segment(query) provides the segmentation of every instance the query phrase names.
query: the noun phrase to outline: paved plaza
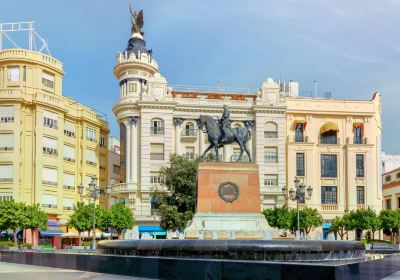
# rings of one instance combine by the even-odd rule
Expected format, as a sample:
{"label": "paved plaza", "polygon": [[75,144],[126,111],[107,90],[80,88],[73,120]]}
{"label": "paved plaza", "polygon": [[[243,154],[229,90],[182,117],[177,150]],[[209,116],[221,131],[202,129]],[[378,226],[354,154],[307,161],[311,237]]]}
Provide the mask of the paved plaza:
{"label": "paved plaza", "polygon": [[144,280],[149,278],[142,278],[123,276],[90,272],[81,271],[46,267],[27,265],[10,263],[0,262],[0,279],[19,280],[35,279],[46,280],[68,280],[72,279],[75,280],[107,280],[111,279],[124,280],[138,280],[142,279]]}

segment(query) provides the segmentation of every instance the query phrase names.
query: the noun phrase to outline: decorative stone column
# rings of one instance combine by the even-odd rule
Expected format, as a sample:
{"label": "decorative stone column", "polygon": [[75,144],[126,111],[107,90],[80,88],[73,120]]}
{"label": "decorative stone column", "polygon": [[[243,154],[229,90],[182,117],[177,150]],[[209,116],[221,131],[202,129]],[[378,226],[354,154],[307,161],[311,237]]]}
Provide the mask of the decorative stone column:
{"label": "decorative stone column", "polygon": [[137,125],[138,117],[136,116],[132,116],[134,117],[129,117],[130,135],[130,139],[131,141],[129,145],[130,145],[130,181],[134,184],[135,188],[137,184],[137,166],[138,168],[137,161],[138,156],[137,154],[138,150],[137,141]]}
{"label": "decorative stone column", "polygon": [[129,119],[127,120],[125,120],[124,123],[126,127],[126,183],[130,183],[131,181],[131,127]]}
{"label": "decorative stone column", "polygon": [[180,142],[181,124],[183,123],[183,119],[181,118],[174,118],[173,120],[175,127],[175,153],[177,154],[181,154],[180,143]]}
{"label": "decorative stone column", "polygon": [[224,162],[228,162],[230,161],[228,157],[228,148],[225,144],[223,147],[223,160]]}
{"label": "decorative stone column", "polygon": [[199,126],[199,120],[197,120],[198,129],[199,135],[199,155],[200,157],[203,153],[205,149],[204,146],[204,134],[202,130]]}

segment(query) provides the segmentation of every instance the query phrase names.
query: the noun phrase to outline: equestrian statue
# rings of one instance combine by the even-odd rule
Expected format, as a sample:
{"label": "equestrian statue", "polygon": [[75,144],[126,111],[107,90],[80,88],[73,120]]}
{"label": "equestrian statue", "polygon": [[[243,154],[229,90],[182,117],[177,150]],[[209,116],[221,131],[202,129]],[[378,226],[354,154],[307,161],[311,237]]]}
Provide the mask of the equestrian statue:
{"label": "equestrian statue", "polygon": [[238,158],[235,162],[241,161],[245,150],[248,156],[249,162],[251,162],[251,155],[249,150],[247,146],[247,142],[251,139],[251,122],[245,122],[245,127],[233,128],[231,127],[230,114],[228,108],[225,104],[223,108],[224,110],[221,119],[217,120],[209,116],[201,115],[198,121],[199,129],[205,129],[208,135],[208,139],[210,144],[201,156],[201,160],[207,153],[207,152],[213,148],[215,149],[216,160],[219,161],[219,148],[224,146],[235,142],[239,145],[240,149],[240,153]]}

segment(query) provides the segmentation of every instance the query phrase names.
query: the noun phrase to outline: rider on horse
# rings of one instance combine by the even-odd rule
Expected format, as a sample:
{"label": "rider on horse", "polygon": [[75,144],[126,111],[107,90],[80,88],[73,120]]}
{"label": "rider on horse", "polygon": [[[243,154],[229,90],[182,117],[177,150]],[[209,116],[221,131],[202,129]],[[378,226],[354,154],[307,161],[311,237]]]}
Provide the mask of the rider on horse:
{"label": "rider on horse", "polygon": [[221,135],[221,141],[222,143],[228,141],[227,136],[231,132],[232,134],[231,123],[229,119],[230,117],[230,112],[228,109],[227,105],[224,105],[223,108],[224,110],[221,118],[218,123],[219,123],[220,127]]}

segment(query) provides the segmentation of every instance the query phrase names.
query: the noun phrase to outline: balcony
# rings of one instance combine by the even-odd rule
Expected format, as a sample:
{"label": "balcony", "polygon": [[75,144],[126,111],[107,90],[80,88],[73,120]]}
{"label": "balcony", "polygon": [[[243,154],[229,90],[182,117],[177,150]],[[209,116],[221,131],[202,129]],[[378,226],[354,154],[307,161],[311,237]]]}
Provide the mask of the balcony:
{"label": "balcony", "polygon": [[195,141],[197,138],[197,129],[191,128],[190,129],[186,129],[182,130],[181,135],[181,139],[184,140],[191,141]]}
{"label": "balcony", "polygon": [[112,185],[112,194],[122,193],[126,193],[133,192],[137,191],[137,187],[136,184],[130,183],[120,183]]}
{"label": "balcony", "polygon": [[57,205],[49,204],[42,204],[42,207],[45,208],[51,208],[56,209],[57,207]]}
{"label": "balcony", "polygon": [[0,147],[0,151],[13,151],[14,149],[14,147]]}
{"label": "balcony", "polygon": [[322,204],[321,206],[321,210],[324,211],[337,211],[338,209],[338,205],[336,204]]}
{"label": "balcony", "polygon": [[366,137],[352,137],[354,138],[348,137],[346,143],[347,141],[347,144],[359,145],[363,145],[368,144],[368,138]]}
{"label": "balcony", "polygon": [[46,154],[56,156],[58,156],[58,153],[56,149],[51,148],[43,147],[43,153]]}
{"label": "balcony", "polygon": [[72,163],[76,161],[75,159],[67,157],[62,158],[65,160],[63,161],[67,161]]}
{"label": "balcony", "polygon": [[75,138],[75,133],[67,130],[64,130],[64,135],[69,136],[67,137]]}
{"label": "balcony", "polygon": [[73,186],[63,185],[63,189],[70,190],[75,190],[75,187]]}
{"label": "balcony", "polygon": [[276,131],[264,131],[264,138],[268,138],[269,139],[274,138],[278,138],[278,132]]}
{"label": "balcony", "polygon": [[338,138],[335,136],[327,136],[323,137],[319,137],[319,144],[324,145],[340,145],[340,138]]}
{"label": "balcony", "polygon": [[164,133],[164,127],[150,127],[150,134],[153,135],[163,135]]}
{"label": "balcony", "polygon": [[150,160],[164,160],[164,153],[150,153]]}
{"label": "balcony", "polygon": [[0,119],[0,123],[13,123],[14,121],[14,117],[1,117]]}
{"label": "balcony", "polygon": [[9,182],[13,182],[13,178],[0,178],[0,183]]}
{"label": "balcony", "polygon": [[43,180],[42,183],[46,185],[58,186],[56,185],[59,183],[52,181]]}
{"label": "balcony", "polygon": [[164,182],[164,178],[161,176],[150,176],[150,184],[163,184]]}

